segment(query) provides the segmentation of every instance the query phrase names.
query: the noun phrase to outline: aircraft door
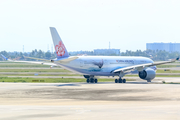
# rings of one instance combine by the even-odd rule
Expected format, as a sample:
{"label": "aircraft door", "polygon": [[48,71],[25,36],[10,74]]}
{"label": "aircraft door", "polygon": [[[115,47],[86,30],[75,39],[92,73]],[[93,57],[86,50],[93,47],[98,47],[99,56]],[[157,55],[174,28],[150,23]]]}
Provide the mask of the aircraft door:
{"label": "aircraft door", "polygon": [[84,65],[84,63],[82,59],[80,59],[80,67],[83,67]]}
{"label": "aircraft door", "polygon": [[103,61],[105,65],[108,65],[108,62],[105,58]]}
{"label": "aircraft door", "polygon": [[109,71],[109,64],[107,59],[104,59],[103,61],[105,70],[108,71]]}

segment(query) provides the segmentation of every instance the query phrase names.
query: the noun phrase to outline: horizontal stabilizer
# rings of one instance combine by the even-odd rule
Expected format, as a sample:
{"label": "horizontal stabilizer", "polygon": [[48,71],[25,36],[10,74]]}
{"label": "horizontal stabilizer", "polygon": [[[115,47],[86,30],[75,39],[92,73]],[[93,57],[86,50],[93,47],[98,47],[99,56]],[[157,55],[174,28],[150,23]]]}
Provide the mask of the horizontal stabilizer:
{"label": "horizontal stabilizer", "polygon": [[62,63],[67,63],[72,61],[78,58],[79,57],[68,57],[70,58],[60,60],[57,62]]}

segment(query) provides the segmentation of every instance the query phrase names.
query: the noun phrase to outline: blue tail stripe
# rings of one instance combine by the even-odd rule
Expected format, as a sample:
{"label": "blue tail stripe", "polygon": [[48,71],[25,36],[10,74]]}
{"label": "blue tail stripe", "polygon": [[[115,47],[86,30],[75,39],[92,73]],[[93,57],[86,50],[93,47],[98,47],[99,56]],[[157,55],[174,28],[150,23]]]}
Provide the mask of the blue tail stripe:
{"label": "blue tail stripe", "polygon": [[8,58],[7,58],[3,55],[1,54],[2,57],[6,60],[8,60]]}

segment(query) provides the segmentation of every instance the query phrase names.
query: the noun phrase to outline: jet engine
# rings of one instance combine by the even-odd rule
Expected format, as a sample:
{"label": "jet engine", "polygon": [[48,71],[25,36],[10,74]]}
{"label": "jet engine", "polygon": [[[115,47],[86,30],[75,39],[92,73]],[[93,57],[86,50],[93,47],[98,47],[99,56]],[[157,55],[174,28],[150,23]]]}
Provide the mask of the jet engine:
{"label": "jet engine", "polygon": [[139,72],[139,76],[140,78],[148,81],[148,82],[152,82],[150,81],[155,78],[156,74],[155,70],[151,69],[152,68],[148,68],[144,70]]}

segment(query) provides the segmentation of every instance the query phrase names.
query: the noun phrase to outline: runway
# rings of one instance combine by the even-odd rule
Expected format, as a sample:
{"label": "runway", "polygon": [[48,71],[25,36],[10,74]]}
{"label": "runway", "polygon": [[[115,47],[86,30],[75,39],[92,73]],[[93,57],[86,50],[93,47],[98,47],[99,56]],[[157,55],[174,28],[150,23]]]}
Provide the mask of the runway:
{"label": "runway", "polygon": [[78,83],[25,83],[1,83],[0,92],[0,119],[5,120],[26,120],[39,119],[48,120],[52,119],[73,120],[79,120],[83,119],[90,120],[97,120],[102,119],[107,120],[111,119],[115,120],[124,119],[146,120],[159,119],[161,120],[178,119],[180,118],[180,84],[155,84],[158,80],[153,83],[147,85],[147,82],[137,81],[128,82],[125,84],[117,84],[110,82],[104,82],[96,84]]}

